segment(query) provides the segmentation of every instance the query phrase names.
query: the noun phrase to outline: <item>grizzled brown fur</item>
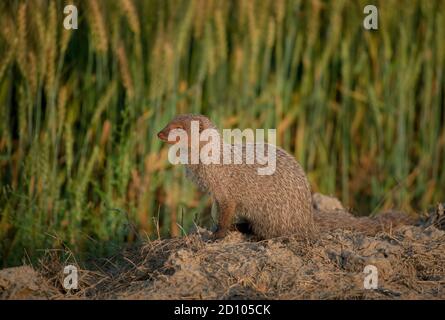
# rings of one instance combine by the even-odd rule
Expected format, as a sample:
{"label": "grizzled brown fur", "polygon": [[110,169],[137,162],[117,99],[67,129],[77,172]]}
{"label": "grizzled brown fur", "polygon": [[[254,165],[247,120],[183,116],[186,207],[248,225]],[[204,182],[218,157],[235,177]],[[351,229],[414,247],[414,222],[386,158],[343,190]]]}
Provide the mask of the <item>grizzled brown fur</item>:
{"label": "grizzled brown fur", "polygon": [[[205,164],[190,164],[186,165],[187,176],[191,178],[199,187],[203,191],[209,192],[217,208],[218,214],[218,228],[213,237],[218,238],[224,237],[231,226],[235,216],[247,222],[255,235],[264,239],[294,234],[302,238],[307,238],[313,235],[314,231],[312,208],[312,200],[310,187],[303,169],[293,157],[280,148],[270,145],[265,146],[266,152],[276,147],[276,171],[271,175],[259,175],[257,169],[264,166],[256,162],[252,164],[247,164],[244,144],[243,153],[243,164],[237,164]],[[170,130],[181,128],[190,133],[190,125],[192,120],[199,121],[199,129],[216,128],[206,116],[186,114],[175,117],[158,135],[161,140],[166,141]],[[240,152],[232,144],[232,152]],[[222,140],[216,143],[223,144]]]}
{"label": "grizzled brown fur", "polygon": [[312,195],[314,210],[314,221],[318,231],[325,233],[336,229],[349,230],[362,233],[371,236],[375,235],[381,232],[390,232],[394,229],[404,225],[412,225],[416,223],[415,219],[402,212],[392,211],[381,212],[377,215],[372,217],[366,216],[358,217],[353,215],[346,209],[343,206],[337,198],[315,193]]}
{"label": "grizzled brown fur", "polygon": [[369,236],[373,236],[381,232],[391,232],[391,230],[404,225],[413,225],[415,221],[404,213],[398,212],[385,212],[375,217],[358,217],[354,216],[345,210],[338,210],[334,211],[316,211],[314,214],[314,220],[318,230],[321,232],[329,232],[336,229],[349,230],[357,232],[360,232]]}

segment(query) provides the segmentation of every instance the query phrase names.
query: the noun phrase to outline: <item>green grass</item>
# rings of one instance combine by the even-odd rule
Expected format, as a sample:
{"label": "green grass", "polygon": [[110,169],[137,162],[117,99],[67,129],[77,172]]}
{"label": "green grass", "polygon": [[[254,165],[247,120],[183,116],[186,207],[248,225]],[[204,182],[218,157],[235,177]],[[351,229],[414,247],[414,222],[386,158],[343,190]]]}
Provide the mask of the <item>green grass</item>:
{"label": "green grass", "polygon": [[445,173],[445,78],[445,1],[373,1],[379,9],[379,31],[367,31],[362,27],[364,6],[370,1],[160,1],[106,1],[92,0],[79,2],[79,30],[63,30],[63,1],[32,0],[1,2],[0,10],[0,265],[16,265],[24,255],[36,257],[40,249],[67,246],[75,252],[107,253],[111,248],[136,238],[128,226],[125,210],[141,236],[181,235],[180,223],[186,231],[196,217],[205,221],[209,203],[185,178],[181,168],[168,165],[165,147],[157,140],[156,132],[176,114],[190,112],[206,114],[221,127],[277,128],[277,143],[295,155],[307,171],[314,191],[337,195],[347,206],[362,215],[393,208],[416,212],[444,199]]}

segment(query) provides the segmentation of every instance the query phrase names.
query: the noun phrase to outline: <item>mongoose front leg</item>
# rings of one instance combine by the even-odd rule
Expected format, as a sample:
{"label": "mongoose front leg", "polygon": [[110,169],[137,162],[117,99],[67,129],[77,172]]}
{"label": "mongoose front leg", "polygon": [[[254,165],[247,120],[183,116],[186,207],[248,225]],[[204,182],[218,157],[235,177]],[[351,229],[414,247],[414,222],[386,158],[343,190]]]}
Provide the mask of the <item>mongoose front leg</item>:
{"label": "mongoose front leg", "polygon": [[222,201],[216,201],[218,212],[218,225],[216,230],[212,237],[214,240],[224,238],[227,234],[232,223],[233,218],[235,213],[236,206],[234,202],[224,200]]}

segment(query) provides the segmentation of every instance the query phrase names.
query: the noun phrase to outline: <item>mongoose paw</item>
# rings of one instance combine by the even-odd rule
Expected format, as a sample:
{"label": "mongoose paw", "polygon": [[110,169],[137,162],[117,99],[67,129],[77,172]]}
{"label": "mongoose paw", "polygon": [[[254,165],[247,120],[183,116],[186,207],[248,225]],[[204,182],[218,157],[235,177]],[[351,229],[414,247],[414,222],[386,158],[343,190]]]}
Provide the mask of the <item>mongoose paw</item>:
{"label": "mongoose paw", "polygon": [[218,230],[216,231],[215,231],[211,237],[211,241],[212,239],[213,241],[218,240],[224,238],[227,234],[228,233],[227,230]]}

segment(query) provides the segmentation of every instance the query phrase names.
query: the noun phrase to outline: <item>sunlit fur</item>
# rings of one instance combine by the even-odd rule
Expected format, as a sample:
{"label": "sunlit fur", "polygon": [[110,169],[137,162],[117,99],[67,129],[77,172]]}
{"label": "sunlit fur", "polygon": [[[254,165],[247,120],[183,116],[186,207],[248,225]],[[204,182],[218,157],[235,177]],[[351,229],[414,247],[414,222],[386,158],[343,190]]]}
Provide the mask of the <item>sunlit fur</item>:
{"label": "sunlit fur", "polygon": [[[201,190],[209,193],[220,211],[222,206],[235,204],[237,217],[250,223],[253,233],[259,237],[264,239],[294,234],[300,237],[306,238],[312,236],[314,229],[312,211],[312,201],[310,187],[303,169],[293,157],[280,148],[268,144],[265,150],[273,150],[268,148],[276,148],[276,169],[273,175],[259,175],[257,169],[264,166],[258,163],[246,164],[245,148],[243,151],[243,164],[202,164],[186,165],[187,176],[198,185]],[[180,115],[174,119],[166,126],[167,130],[180,125],[187,131],[192,120],[200,120],[201,129],[216,128],[209,119],[201,115]]]}

